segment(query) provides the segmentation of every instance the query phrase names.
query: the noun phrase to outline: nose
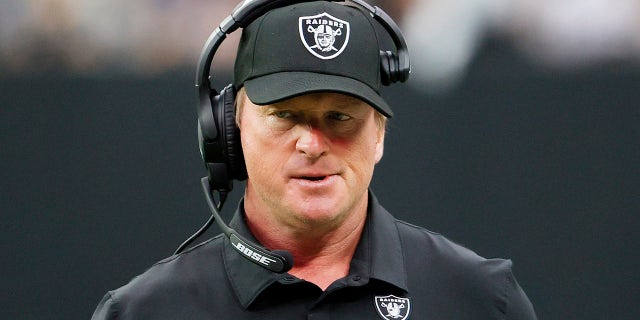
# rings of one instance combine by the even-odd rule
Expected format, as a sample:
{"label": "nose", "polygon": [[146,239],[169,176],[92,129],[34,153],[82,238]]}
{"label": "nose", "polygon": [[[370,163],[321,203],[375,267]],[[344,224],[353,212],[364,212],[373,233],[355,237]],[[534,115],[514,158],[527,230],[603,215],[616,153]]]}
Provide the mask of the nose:
{"label": "nose", "polygon": [[296,150],[303,154],[307,157],[313,159],[318,158],[325,154],[329,149],[329,143],[328,138],[322,130],[310,125],[301,126],[300,134],[296,143]]}

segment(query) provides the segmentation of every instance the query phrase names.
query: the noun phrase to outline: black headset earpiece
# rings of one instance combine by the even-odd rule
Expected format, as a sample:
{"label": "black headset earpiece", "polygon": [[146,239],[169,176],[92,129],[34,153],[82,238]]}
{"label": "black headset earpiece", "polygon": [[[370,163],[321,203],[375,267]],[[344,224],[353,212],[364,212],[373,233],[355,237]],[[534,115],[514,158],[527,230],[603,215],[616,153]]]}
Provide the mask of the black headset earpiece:
{"label": "black headset earpiece", "polygon": [[207,168],[212,189],[230,191],[232,187],[232,180],[243,180],[247,177],[240,139],[239,129],[236,124],[235,113],[235,101],[236,93],[233,85],[228,85],[218,95],[212,90],[214,94],[211,100],[211,104],[201,104],[199,110],[198,130],[200,151],[204,162]]}
{"label": "black headset earpiece", "polygon": [[[235,119],[235,99],[236,93],[233,85],[228,85],[218,94],[211,86],[211,66],[215,53],[228,34],[251,23],[252,21],[273,9],[297,3],[317,1],[318,0],[244,0],[234,10],[209,37],[201,53],[196,74],[196,87],[198,95],[198,131],[200,151],[208,172],[211,189],[225,194],[232,190],[232,180],[245,180],[247,176],[241,145],[239,132]],[[396,48],[395,52],[389,51],[380,51],[380,58],[381,64],[380,68],[382,84],[386,86],[396,82],[403,82],[408,79],[410,71],[409,56],[406,43],[398,26],[386,13],[376,6],[372,6],[361,0],[348,0],[368,12],[377,21],[383,26],[390,36]],[[334,0],[334,2],[345,2],[345,0]]]}
{"label": "black headset earpiece", "polygon": [[398,71],[398,64],[399,62],[397,56],[393,53],[389,51],[380,51],[381,75],[381,81],[383,85],[387,86],[393,83],[398,81],[399,76]]}
{"label": "black headset earpiece", "polygon": [[399,27],[391,17],[381,9],[377,7],[372,7],[360,0],[350,0],[367,9],[372,14],[373,18],[381,24],[390,36],[396,48],[396,52],[380,50],[381,76],[381,81],[383,85],[388,86],[397,82],[404,82],[409,79],[410,71],[410,60],[406,42]]}
{"label": "black headset earpiece", "polygon": [[231,179],[242,180],[246,179],[247,177],[246,169],[242,149],[239,130],[236,120],[236,91],[233,85],[229,84],[220,94],[221,97],[218,101],[218,108],[219,112],[223,113],[223,127],[224,137],[226,141],[226,154],[231,175]]}

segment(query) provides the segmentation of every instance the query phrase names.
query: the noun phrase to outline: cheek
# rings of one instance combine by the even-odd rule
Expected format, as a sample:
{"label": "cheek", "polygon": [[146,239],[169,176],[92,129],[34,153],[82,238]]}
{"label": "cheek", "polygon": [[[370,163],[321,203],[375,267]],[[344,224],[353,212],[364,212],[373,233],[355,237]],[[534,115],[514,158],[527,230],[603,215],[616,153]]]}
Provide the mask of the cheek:
{"label": "cheek", "polygon": [[247,139],[247,138],[243,136],[242,143],[243,152],[248,172],[254,172],[261,164],[261,155],[265,152],[261,146],[260,142],[256,141],[255,138],[251,139]]}
{"label": "cheek", "polygon": [[356,174],[356,175],[361,176],[365,179],[372,174],[373,168],[378,161],[378,150],[376,142],[368,139],[364,139],[356,144],[352,143],[339,148],[344,151],[343,159],[348,159],[349,165]]}
{"label": "cheek", "polygon": [[285,154],[284,150],[278,149],[278,145],[275,140],[262,137],[258,138],[254,136],[251,140],[245,139],[242,140],[242,144],[246,167],[250,179],[255,180],[267,180],[272,178],[281,168],[285,161],[283,158]]}

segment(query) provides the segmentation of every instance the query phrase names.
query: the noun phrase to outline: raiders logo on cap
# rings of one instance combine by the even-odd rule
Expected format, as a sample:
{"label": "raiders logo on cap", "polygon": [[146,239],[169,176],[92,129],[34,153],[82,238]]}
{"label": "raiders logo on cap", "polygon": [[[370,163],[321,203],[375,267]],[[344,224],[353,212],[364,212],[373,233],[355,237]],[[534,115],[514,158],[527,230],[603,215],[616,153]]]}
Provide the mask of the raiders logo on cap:
{"label": "raiders logo on cap", "polygon": [[389,320],[404,320],[408,319],[410,311],[410,300],[407,298],[400,298],[393,295],[386,296],[375,296],[375,305],[378,312],[382,319]]}
{"label": "raiders logo on cap", "polygon": [[304,16],[299,18],[299,32],[302,41],[307,50],[315,56],[321,59],[333,59],[342,53],[347,46],[349,40],[350,30],[349,22],[338,19],[325,12],[314,16]]}

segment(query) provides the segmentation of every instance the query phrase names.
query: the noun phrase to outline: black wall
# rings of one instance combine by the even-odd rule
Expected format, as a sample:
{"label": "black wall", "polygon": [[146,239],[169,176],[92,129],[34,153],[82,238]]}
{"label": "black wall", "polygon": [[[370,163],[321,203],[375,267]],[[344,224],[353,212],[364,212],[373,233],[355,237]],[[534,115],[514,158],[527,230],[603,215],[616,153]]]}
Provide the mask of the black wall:
{"label": "black wall", "polygon": [[[549,72],[528,65],[504,48],[488,46],[472,66],[469,75],[457,89],[445,95],[428,95],[404,86],[391,88],[385,92],[396,113],[387,133],[384,158],[377,169],[372,188],[385,206],[396,216],[444,234],[488,257],[507,257],[514,260],[516,275],[532,300],[541,319],[636,319],[640,316],[639,263],[640,151],[640,68],[613,65],[572,73]],[[86,78],[55,73],[28,77],[0,78],[1,244],[2,251],[0,309],[6,319],[88,319],[104,293],[123,284],[156,261],[168,255],[209,217],[198,180],[205,173],[199,158],[196,139],[193,77],[191,68],[150,78]],[[225,209],[227,218],[238,197],[238,190]],[[218,233],[214,226],[207,236]]]}

